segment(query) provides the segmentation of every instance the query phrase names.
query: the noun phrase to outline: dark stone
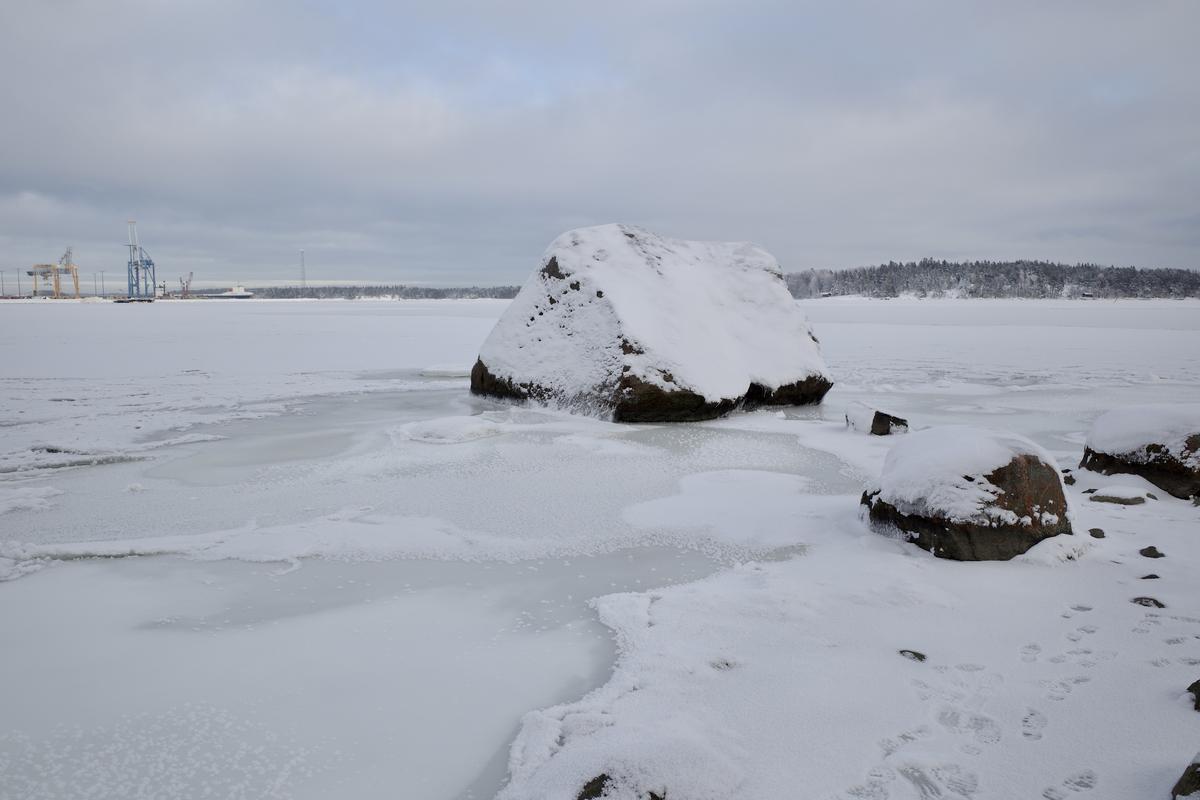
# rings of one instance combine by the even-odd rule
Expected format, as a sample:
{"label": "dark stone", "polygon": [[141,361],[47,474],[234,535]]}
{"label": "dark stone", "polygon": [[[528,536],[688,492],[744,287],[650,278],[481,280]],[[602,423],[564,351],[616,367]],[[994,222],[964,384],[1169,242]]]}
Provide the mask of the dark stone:
{"label": "dark stone", "polygon": [[1094,488],[1091,489],[1083,490],[1082,494],[1089,495],[1094,494],[1097,490]]}
{"label": "dark stone", "polygon": [[907,432],[909,426],[907,420],[881,411],[876,410],[871,424],[870,433],[873,435],[890,435],[895,432]]}
{"label": "dark stone", "polygon": [[1160,579],[1159,575],[1151,573],[1146,575],[1142,576],[1141,580],[1153,580]]}
{"label": "dark stone", "polygon": [[1063,479],[1064,483],[1067,485],[1072,485],[1072,486],[1076,484],[1076,479],[1071,474],[1066,474]]}
{"label": "dark stone", "polygon": [[1105,533],[1102,529],[1098,528],[1089,528],[1089,533],[1092,538],[1101,539],[1105,538]]}
{"label": "dark stone", "polygon": [[1132,603],[1143,606],[1157,608],[1161,609],[1167,607],[1163,603],[1152,597],[1137,597],[1131,600]]}
{"label": "dark stone", "polygon": [[556,257],[552,256],[546,264],[541,270],[542,274],[552,278],[563,279],[566,277],[560,270]]}
{"label": "dark stone", "polygon": [[[1080,466],[1087,469],[1109,475],[1120,473],[1139,475],[1177,498],[1188,499],[1200,496],[1200,469],[1190,467],[1183,461],[1173,455],[1162,445],[1152,444],[1132,453],[1117,455],[1099,452],[1086,448]],[[1186,438],[1184,456],[1200,451],[1200,432]]]}
{"label": "dark stone", "polygon": [[1093,494],[1090,499],[1093,502],[1099,502],[1123,505],[1139,505],[1145,503],[1145,497],[1121,497],[1109,495]]}
{"label": "dark stone", "polygon": [[926,655],[918,651],[906,649],[902,649],[898,651],[900,655],[904,656],[904,657],[917,662],[923,662],[927,659]]}
{"label": "dark stone", "polygon": [[1149,546],[1138,551],[1141,555],[1148,558],[1160,558],[1165,557],[1165,554],[1158,550],[1156,546]]}
{"label": "dark stone", "polygon": [[[744,398],[710,401],[698,394],[685,389],[667,390],[631,375],[622,375],[611,400],[612,420],[619,422],[684,422],[710,420],[721,416],[739,407],[750,409],[760,406],[788,405],[818,403],[833,385],[822,376],[811,376],[805,380],[772,390],[751,383]],[[545,401],[552,397],[549,391],[534,384],[516,384],[510,379],[496,377],[478,358],[471,372],[471,391],[476,394],[519,400],[531,399]],[[628,353],[640,352],[636,346],[623,341],[622,348]]]}
{"label": "dark stone", "polygon": [[[576,800],[597,800],[603,796],[605,790],[611,782],[611,778],[606,774],[602,773],[586,783],[577,796]],[[652,791],[648,791],[645,796],[646,800],[666,800],[666,795],[665,790],[662,794]]]}
{"label": "dark stone", "polygon": [[1194,709],[1200,713],[1200,680],[1195,680],[1187,689],[1188,692],[1192,694],[1194,703]]}
{"label": "dark stone", "polygon": [[1200,756],[1186,768],[1186,769],[1172,790],[1172,800],[1183,800],[1200,796]]}
{"label": "dark stone", "polygon": [[[987,560],[1008,560],[1027,551],[1038,542],[1056,535],[1073,533],[1065,513],[1066,502],[1058,472],[1035,456],[1024,453],[984,477],[1003,492],[995,500],[995,506],[1014,512],[1018,517],[1031,516],[1032,524],[994,527],[967,522],[956,522],[936,516],[928,517],[906,514],[878,498],[878,493],[864,493],[861,502],[868,507],[870,520],[874,526],[899,529],[909,541],[941,558],[964,561]],[[1044,524],[1032,510],[1035,506],[1058,517],[1056,523]]]}

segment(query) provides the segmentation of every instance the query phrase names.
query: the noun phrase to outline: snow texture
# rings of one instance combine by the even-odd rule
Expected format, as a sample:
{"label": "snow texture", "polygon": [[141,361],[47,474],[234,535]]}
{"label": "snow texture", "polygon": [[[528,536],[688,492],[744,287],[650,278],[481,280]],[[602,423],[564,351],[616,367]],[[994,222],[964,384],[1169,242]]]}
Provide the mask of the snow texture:
{"label": "snow texture", "polygon": [[[985,525],[1029,523],[1027,518],[1019,519],[1011,510],[995,507],[994,500],[1004,491],[986,480],[985,476],[1022,455],[1033,455],[1057,471],[1057,464],[1051,455],[1030,440],[1014,434],[962,425],[929,428],[904,438],[887,453],[879,483],[880,498],[904,514],[926,517],[940,517],[953,522]],[[1055,515],[1045,514],[1044,523],[1051,524],[1058,521]]]}
{"label": "snow texture", "polygon": [[743,398],[752,383],[771,389],[828,373],[805,315],[789,295],[774,256],[753,244],[684,241],[665,238],[633,226],[613,224],[568,231],[547,248],[540,268],[528,280],[482,346],[479,357],[492,374],[519,384],[533,384],[560,401],[611,395],[619,379],[625,374],[669,391],[687,389],[713,402]]}
{"label": "snow texture", "polygon": [[1165,447],[1168,453],[1192,469],[1200,470],[1200,448],[1188,449],[1185,440],[1200,433],[1200,404],[1146,404],[1115,409],[1102,415],[1094,422],[1085,445],[1094,451],[1142,462],[1150,461],[1150,454],[1145,449],[1156,444]]}

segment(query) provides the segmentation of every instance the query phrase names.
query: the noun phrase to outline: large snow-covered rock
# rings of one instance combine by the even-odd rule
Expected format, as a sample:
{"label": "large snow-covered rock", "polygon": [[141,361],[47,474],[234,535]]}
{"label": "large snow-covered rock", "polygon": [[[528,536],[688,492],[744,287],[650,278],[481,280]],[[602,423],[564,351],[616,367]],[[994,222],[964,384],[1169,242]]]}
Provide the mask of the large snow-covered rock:
{"label": "large snow-covered rock", "polygon": [[1008,560],[1048,537],[1072,532],[1059,470],[1052,456],[1024,437],[965,426],[942,426],[906,436],[887,454],[878,488],[862,495],[873,527],[889,532],[898,531],[910,541],[938,556],[958,560]]}
{"label": "large snow-covered rock", "polygon": [[1145,405],[1122,408],[1107,412],[1095,421],[1087,439],[1081,467],[1106,474],[1123,473],[1137,474],[1176,497],[1184,499],[1200,495],[1200,404],[1179,405]]}
{"label": "large snow-covered rock", "polygon": [[818,403],[832,385],[808,322],[786,288],[778,262],[767,252],[752,244],[680,241],[662,237],[637,227],[613,224],[569,231],[556,239],[545,252],[539,270],[531,276],[483,344],[470,379],[475,393],[556,403],[611,416],[618,421],[682,421],[714,418],[740,405]]}

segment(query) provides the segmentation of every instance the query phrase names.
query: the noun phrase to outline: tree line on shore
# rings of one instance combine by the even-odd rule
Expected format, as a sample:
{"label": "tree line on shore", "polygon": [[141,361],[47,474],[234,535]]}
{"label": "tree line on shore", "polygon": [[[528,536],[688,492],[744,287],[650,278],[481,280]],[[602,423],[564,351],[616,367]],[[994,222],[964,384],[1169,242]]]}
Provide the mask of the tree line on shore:
{"label": "tree line on shore", "polygon": [[892,262],[875,266],[841,270],[815,269],[786,275],[789,291],[798,298],[843,295],[891,297],[901,295],[995,298],[1006,297],[1031,298],[1085,297],[1110,298],[1135,297],[1175,298],[1200,297],[1200,272],[1180,269],[1144,269],[1086,264],[1071,265],[1042,261],[982,261],[958,262],[924,259],[916,262]]}

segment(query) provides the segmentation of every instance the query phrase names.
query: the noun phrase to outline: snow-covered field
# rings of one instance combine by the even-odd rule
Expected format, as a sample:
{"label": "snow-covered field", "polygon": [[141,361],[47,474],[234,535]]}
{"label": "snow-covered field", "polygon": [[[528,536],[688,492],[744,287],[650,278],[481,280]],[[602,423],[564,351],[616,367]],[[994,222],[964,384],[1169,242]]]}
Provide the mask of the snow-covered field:
{"label": "snow-covered field", "polygon": [[[706,424],[625,426],[470,397],[465,376],[504,301],[354,302],[0,303],[0,798],[335,797],[574,798],[588,778],[609,774],[611,796],[632,797],[630,786],[673,798],[1162,799],[1200,744],[1200,719],[1184,690],[1200,673],[1200,510],[1129,476],[1078,475],[1068,493],[1078,534],[1006,563],[953,563],[869,532],[858,516],[859,494],[876,480],[891,440],[846,431],[840,414],[857,400],[908,418],[914,428],[962,422],[1027,435],[1067,467],[1078,463],[1090,422],[1111,407],[1200,400],[1200,302],[827,300],[804,303],[836,385],[820,408],[741,414]],[[1090,502],[1084,489],[1151,490],[1159,498],[1134,507]],[[1139,555],[1153,544],[1166,558]]]}

